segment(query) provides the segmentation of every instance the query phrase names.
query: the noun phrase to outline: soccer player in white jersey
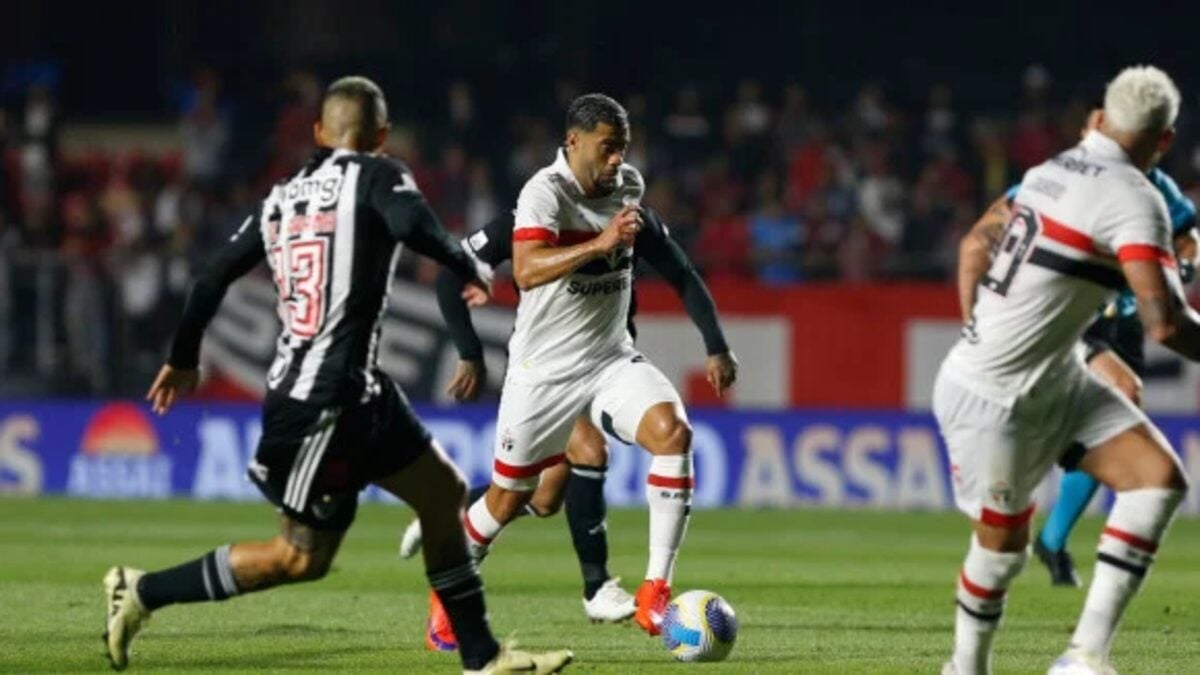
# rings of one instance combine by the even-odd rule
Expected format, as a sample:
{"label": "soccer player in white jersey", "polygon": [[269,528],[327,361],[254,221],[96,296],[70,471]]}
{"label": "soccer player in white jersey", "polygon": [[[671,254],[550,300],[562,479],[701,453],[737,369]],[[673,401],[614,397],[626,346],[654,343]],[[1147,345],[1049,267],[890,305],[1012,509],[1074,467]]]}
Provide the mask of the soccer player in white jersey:
{"label": "soccer player in white jersey", "polygon": [[1050,674],[1110,673],[1109,649],[1121,616],[1147,574],[1160,543],[1188,487],[1187,477],[1165,438],[1134,404],[1087,370],[1075,345],[1096,312],[1126,281],[1136,296],[1147,335],[1192,360],[1200,360],[1200,318],[1184,300],[1171,249],[1171,230],[1164,200],[1145,175],[1172,144],[1180,97],[1172,79],[1155,67],[1126,68],[1108,85],[1099,129],[1088,133],[1079,145],[1028,171],[1013,202],[1013,214],[989,266],[986,253],[963,246],[959,266],[980,270],[972,317],[943,364],[935,384],[933,408],[950,454],[956,503],[973,521],[974,534],[958,580],[955,652],[942,672],[966,675],[990,672],[991,643],[1003,613],[1007,588],[1027,561],[1032,492],[1070,441],[1087,448],[1079,467],[1113,489],[1117,497],[1102,534],[1091,587],[1068,649],[1051,665]]}
{"label": "soccer player in white jersey", "polygon": [[649,560],[644,581],[636,595],[635,622],[652,635],[658,634],[667,602],[676,555],[688,523],[693,485],[690,428],[680,397],[666,377],[634,348],[627,326],[633,270],[633,243],[641,222],[637,208],[645,187],[639,171],[622,160],[631,139],[627,115],[619,102],[599,93],[579,97],[568,107],[565,141],[554,163],[535,174],[521,190],[515,214],[512,267],[520,298],[499,411],[492,483],[485,496],[471,505],[464,520],[469,541],[478,558],[529,499],[542,470],[560,463],[576,417],[588,413],[596,426],[626,442],[635,442],[653,455],[645,489],[650,511]]}

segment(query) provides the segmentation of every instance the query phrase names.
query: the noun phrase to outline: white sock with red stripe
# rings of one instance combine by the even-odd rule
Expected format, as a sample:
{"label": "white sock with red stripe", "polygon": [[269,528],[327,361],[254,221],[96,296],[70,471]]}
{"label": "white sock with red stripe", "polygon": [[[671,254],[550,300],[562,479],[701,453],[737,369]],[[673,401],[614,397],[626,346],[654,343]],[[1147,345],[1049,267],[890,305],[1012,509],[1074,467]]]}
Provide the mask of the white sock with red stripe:
{"label": "white sock with red stripe", "polygon": [[488,509],[486,502],[486,497],[479,497],[468,509],[464,518],[464,525],[467,535],[468,546],[471,557],[477,561],[482,560],[486,555],[492,542],[503,529],[503,525],[495,519]]}
{"label": "white sock with red stripe", "polygon": [[1184,496],[1182,491],[1155,488],[1119,492],[1099,542],[1098,557],[1085,605],[1071,641],[1071,646],[1104,656],[1108,654],[1112,640],[1124,610],[1143,582],[1154,559],[1158,546]]}
{"label": "white sock with red stripe", "polygon": [[957,607],[955,630],[955,649],[953,660],[958,675],[983,675],[991,672],[991,647],[994,636],[1003,616],[1008,586],[1023,568],[1028,557],[1028,552],[998,552],[983,548],[973,535],[970,546],[959,576],[956,595]]}
{"label": "white sock with red stripe", "polygon": [[647,479],[646,492],[650,514],[649,545],[649,560],[645,579],[663,579],[670,585],[678,549],[684,537],[689,518],[693,485],[691,453],[679,455],[657,455],[653,457]]}

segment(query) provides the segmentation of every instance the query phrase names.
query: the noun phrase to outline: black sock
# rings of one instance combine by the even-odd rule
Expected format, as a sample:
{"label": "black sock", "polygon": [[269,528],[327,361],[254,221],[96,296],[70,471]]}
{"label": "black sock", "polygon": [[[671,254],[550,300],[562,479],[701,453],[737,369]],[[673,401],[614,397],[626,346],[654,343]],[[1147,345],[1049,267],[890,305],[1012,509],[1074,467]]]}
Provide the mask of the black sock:
{"label": "black sock", "polygon": [[226,545],[208,553],[199,558],[168,569],[145,574],[140,580],[137,588],[138,596],[146,609],[151,611],[170,604],[224,600],[239,593],[229,560],[230,546]]}
{"label": "black sock", "polygon": [[573,542],[581,567],[584,583],[584,597],[590,600],[609,577],[607,568],[608,548],[605,519],[606,515],[606,502],[604,496],[605,466],[593,467],[576,465],[572,467],[566,490],[565,502],[566,514]]}
{"label": "black sock", "polygon": [[477,670],[486,665],[499,652],[499,645],[494,638],[489,626],[483,592],[483,584],[474,561],[469,560],[457,566],[427,573],[428,580],[440,599],[450,621],[455,635],[464,669]]}
{"label": "black sock", "polygon": [[[474,488],[468,491],[467,504],[468,507],[484,496],[488,490],[489,484],[485,484]],[[532,505],[528,503],[523,507],[514,515],[514,519],[526,516],[531,516],[538,517],[539,515]]]}

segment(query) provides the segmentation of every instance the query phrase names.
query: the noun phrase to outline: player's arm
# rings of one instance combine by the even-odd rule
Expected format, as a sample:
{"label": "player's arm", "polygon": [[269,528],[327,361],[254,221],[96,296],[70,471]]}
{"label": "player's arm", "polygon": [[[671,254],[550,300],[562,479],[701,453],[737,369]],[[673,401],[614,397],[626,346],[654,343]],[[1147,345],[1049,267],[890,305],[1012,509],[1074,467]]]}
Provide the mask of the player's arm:
{"label": "player's arm", "polygon": [[514,281],[520,290],[529,290],[564,277],[585,264],[605,255],[619,247],[631,245],[640,223],[636,205],[627,205],[614,217],[599,235],[585,242],[558,247],[559,231],[559,206],[557,196],[549,186],[536,177],[525,185],[518,198],[512,240],[512,257]]}
{"label": "player's arm", "polygon": [[446,232],[440,221],[429,206],[413,180],[397,163],[383,160],[373,166],[374,171],[369,179],[367,200],[383,218],[392,236],[418,253],[434,260],[459,277],[464,283],[482,291],[482,295],[468,294],[472,304],[483,302],[490,293],[491,277],[489,271],[480,266],[477,261],[465,252],[459,242]]}
{"label": "player's arm", "polygon": [[[471,401],[477,398],[485,382],[487,373],[483,355],[483,347],[471,319],[468,305],[463,295],[465,285],[461,278],[444,268],[439,274],[436,283],[437,300],[449,334],[459,354],[460,359],[454,376],[448,384],[446,390],[456,401]],[[513,215],[506,214],[496,218],[466,240],[464,249],[490,268],[496,267],[511,257],[511,241],[513,226]]]}
{"label": "player's arm", "polygon": [[1115,387],[1135,404],[1140,406],[1143,383],[1141,379],[1127,363],[1119,356],[1106,336],[1121,320],[1118,316],[1110,316],[1103,314],[1096,318],[1084,333],[1082,340],[1086,348],[1085,359],[1090,370]]}
{"label": "player's arm", "polygon": [[728,345],[720,324],[715,303],[705,284],[683,250],[670,236],[665,225],[653,210],[646,208],[642,210],[644,226],[636,236],[635,250],[638,256],[648,262],[678,294],[689,317],[701,333],[708,357],[707,364],[707,379],[720,397],[737,379],[738,362]]}
{"label": "player's arm", "polygon": [[164,414],[180,396],[194,389],[199,380],[198,364],[203,333],[217,311],[230,285],[265,259],[265,251],[258,229],[258,216],[248,216],[226,245],[219,250],[206,267],[194,280],[185,303],[182,316],[171,346],[167,362],[161,369],[146,396],[156,414]]}
{"label": "player's arm", "polygon": [[978,286],[990,267],[992,258],[992,253],[999,241],[1010,216],[1009,197],[1005,195],[995,200],[976,222],[960,242],[958,258],[958,286],[961,312],[964,322],[970,322],[977,295]]}
{"label": "player's arm", "polygon": [[1128,254],[1123,257],[1122,268],[1127,280],[1137,299],[1139,315],[1147,336],[1193,361],[1200,361],[1200,316],[1188,305],[1178,275],[1174,270],[1173,260],[1166,251],[1157,250],[1158,259],[1134,258]]}

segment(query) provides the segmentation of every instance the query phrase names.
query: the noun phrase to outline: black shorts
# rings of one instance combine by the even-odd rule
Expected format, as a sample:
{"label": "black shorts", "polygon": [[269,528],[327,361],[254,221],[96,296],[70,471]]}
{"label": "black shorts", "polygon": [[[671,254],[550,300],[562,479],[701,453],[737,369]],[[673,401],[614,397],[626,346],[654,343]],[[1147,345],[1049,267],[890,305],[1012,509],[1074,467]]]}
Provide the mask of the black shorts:
{"label": "black shorts", "polygon": [[1124,361],[1140,376],[1145,376],[1144,331],[1138,315],[1131,316],[1101,317],[1095,320],[1086,330],[1083,338],[1093,353],[1109,348]]}
{"label": "black shorts", "polygon": [[345,531],[354,520],[359,491],[372,482],[393,474],[407,466],[430,447],[432,438],[395,384],[384,378],[382,392],[363,403],[346,406],[323,407],[291,399],[283,394],[269,394],[264,402],[262,435],[255,458],[248,470],[248,475],[268,499],[291,519],[318,530]]}

